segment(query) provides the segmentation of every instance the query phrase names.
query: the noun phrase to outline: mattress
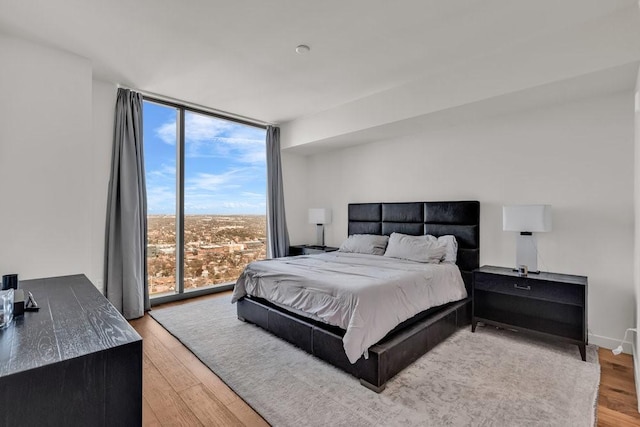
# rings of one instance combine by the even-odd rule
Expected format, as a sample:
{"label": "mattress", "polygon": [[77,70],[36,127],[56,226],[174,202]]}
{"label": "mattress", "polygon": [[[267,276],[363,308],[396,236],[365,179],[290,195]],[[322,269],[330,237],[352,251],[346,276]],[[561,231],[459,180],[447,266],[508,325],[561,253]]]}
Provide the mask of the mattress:
{"label": "mattress", "polygon": [[375,255],[332,252],[320,254],[258,261],[249,264],[238,279],[233,291],[232,302],[249,295],[264,299],[298,314],[344,329],[343,346],[349,361],[354,364],[363,354],[367,358],[367,349],[380,340],[400,323],[427,309],[467,298],[467,293],[459,269],[455,264],[428,264]]}

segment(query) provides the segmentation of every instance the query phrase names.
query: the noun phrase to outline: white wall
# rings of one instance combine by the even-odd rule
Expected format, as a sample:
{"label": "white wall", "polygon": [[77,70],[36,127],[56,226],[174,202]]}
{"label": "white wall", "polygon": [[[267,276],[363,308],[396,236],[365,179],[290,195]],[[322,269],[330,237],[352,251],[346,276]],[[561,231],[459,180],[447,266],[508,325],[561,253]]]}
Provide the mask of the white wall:
{"label": "white wall", "polygon": [[307,191],[308,185],[307,175],[308,157],[282,152],[281,156],[283,173],[283,189],[285,196],[285,212],[288,230],[290,237],[290,244],[301,244],[309,242],[305,237],[305,233],[309,227],[316,227],[310,226],[307,222],[307,210],[309,206],[309,196]]}
{"label": "white wall", "polygon": [[[104,114],[102,107],[110,102],[106,88],[92,82],[92,69],[90,61],[72,54],[13,38],[0,36],[0,57],[7,59],[0,68],[0,193],[0,274],[18,273],[21,279],[83,273],[95,282],[102,279],[96,250],[104,243],[97,240],[99,219],[96,214],[106,202],[105,189],[100,190],[104,182],[103,169],[95,167],[97,161],[101,166],[106,140],[103,133],[109,118],[99,119],[91,114],[95,110],[97,115]],[[98,97],[94,102],[93,91]]]}
{"label": "white wall", "polygon": [[[589,276],[589,326],[592,343],[613,347],[626,328],[634,324],[633,245],[634,214],[633,209],[633,99],[629,92],[540,108],[437,130],[421,130],[416,134],[389,141],[372,143],[308,156],[305,174],[308,183],[305,204],[289,205],[287,215],[306,215],[306,207],[325,206],[333,208],[333,223],[326,228],[327,244],[338,245],[347,235],[347,204],[353,202],[445,200],[479,200],[481,204],[481,264],[512,265],[515,261],[515,234],[501,231],[501,206],[505,204],[546,203],[553,205],[553,232],[539,234],[540,269]],[[290,227],[292,242],[313,241],[313,226]],[[284,171],[285,179],[295,176]]]}
{"label": "white wall", "polygon": [[91,146],[92,150],[91,189],[92,206],[91,219],[91,269],[92,281],[97,288],[104,292],[104,264],[105,234],[108,186],[110,174],[113,141],[115,108],[117,93],[117,86],[113,83],[105,82],[93,79],[92,111],[92,137]]}

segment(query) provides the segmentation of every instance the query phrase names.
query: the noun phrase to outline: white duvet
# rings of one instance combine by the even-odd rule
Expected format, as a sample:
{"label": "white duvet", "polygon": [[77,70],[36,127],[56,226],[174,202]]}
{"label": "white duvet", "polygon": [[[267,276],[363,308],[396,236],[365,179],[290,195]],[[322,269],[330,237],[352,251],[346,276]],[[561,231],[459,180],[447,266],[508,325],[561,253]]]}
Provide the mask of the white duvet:
{"label": "white duvet", "polygon": [[246,295],[259,297],[303,315],[344,329],[343,346],[349,361],[354,364],[371,346],[379,341],[398,324],[429,308],[466,298],[467,294],[458,266],[451,264],[428,264],[374,255],[334,252],[321,254],[257,261],[249,264],[236,282],[232,298],[233,303]]}

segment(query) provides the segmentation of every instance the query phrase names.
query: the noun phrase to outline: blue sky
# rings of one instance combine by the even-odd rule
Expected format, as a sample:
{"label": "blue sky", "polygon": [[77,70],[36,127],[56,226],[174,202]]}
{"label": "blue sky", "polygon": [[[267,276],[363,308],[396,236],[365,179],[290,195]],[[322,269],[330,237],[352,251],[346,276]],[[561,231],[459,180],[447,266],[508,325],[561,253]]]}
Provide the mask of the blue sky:
{"label": "blue sky", "polygon": [[[185,115],[185,214],[266,214],[265,130],[187,111]],[[148,214],[175,214],[176,189],[176,120],[179,113],[174,108],[145,101],[143,113],[144,150],[148,208]]]}

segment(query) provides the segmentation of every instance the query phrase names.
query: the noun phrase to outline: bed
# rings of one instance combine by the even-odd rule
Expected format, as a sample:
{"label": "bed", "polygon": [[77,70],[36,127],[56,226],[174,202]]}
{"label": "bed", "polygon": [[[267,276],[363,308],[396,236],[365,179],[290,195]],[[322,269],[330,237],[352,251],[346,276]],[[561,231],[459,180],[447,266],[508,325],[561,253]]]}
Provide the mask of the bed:
{"label": "bed", "polygon": [[[290,342],[304,350],[359,378],[363,385],[377,392],[383,391],[388,380],[454,332],[460,327],[469,323],[470,297],[465,297],[420,312],[403,321],[379,340],[365,345],[365,354],[360,358],[357,349],[352,349],[346,344],[352,330],[326,324],[321,318],[309,318],[310,314],[252,295],[245,295],[241,291],[237,306],[238,319],[253,323]],[[479,201],[456,201],[451,202],[373,203],[349,204],[348,209],[348,235],[362,234],[389,235],[395,232],[411,235],[454,235],[458,243],[457,266],[451,266],[462,279],[468,295],[471,295],[471,271],[479,266]],[[342,273],[340,264],[349,254],[334,253],[321,255],[297,257],[281,263],[295,270],[308,269],[308,281],[322,276],[315,271],[318,264],[327,264],[334,273]],[[348,273],[353,273],[353,269],[376,268],[372,261],[360,259],[348,259]],[[358,276],[345,273],[344,278],[357,286]],[[384,318],[394,310],[378,310],[378,318]],[[384,264],[389,257],[380,257],[379,264]]]}

